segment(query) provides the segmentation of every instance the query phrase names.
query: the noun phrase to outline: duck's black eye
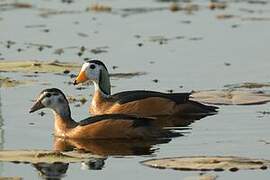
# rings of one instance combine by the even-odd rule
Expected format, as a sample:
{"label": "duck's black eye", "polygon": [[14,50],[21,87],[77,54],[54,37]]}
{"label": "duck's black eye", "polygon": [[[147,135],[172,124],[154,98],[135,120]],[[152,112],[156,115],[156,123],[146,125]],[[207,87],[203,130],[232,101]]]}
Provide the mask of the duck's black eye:
{"label": "duck's black eye", "polygon": [[51,98],[51,94],[49,93],[48,92],[45,96],[49,98],[50,96]]}
{"label": "duck's black eye", "polygon": [[90,67],[90,69],[95,69],[96,66],[93,64],[91,64]]}

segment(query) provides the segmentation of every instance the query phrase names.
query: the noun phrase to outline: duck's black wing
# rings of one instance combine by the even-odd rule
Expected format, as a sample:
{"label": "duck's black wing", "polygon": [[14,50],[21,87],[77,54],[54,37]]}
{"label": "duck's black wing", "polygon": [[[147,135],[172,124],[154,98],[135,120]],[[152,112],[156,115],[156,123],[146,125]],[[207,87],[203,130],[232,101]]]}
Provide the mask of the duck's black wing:
{"label": "duck's black wing", "polygon": [[134,91],[126,91],[118,93],[115,94],[111,96],[110,101],[120,103],[118,104],[123,104],[134,101],[152,97],[156,97],[165,98],[173,101],[177,104],[179,104],[186,103],[189,99],[189,97],[191,93],[164,93],[152,91],[138,90]]}
{"label": "duck's black wing", "polygon": [[147,126],[151,125],[150,121],[154,119],[152,118],[148,118],[140,117],[124,114],[102,114],[104,115],[99,115],[87,118],[77,123],[81,126],[83,126],[88,125],[94,123],[105,120],[126,120],[132,122],[132,126],[134,127]]}

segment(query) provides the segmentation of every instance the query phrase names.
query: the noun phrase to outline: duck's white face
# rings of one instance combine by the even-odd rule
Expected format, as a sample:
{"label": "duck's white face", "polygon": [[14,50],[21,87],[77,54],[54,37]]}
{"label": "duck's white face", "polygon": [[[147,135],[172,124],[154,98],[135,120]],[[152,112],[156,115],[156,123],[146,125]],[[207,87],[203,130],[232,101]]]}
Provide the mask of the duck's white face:
{"label": "duck's white face", "polygon": [[41,92],[35,103],[30,110],[30,114],[31,113],[43,108],[50,108],[56,111],[59,111],[60,108],[61,110],[64,105],[64,108],[67,103],[67,101],[63,94],[61,92],[53,90],[54,89],[48,89],[50,90],[45,90]]}
{"label": "duck's white face", "polygon": [[83,64],[79,74],[77,77],[74,82],[75,85],[81,83],[82,83],[88,80],[98,82],[99,80],[100,74],[104,69],[102,68],[105,68],[101,65],[91,62],[87,62]]}

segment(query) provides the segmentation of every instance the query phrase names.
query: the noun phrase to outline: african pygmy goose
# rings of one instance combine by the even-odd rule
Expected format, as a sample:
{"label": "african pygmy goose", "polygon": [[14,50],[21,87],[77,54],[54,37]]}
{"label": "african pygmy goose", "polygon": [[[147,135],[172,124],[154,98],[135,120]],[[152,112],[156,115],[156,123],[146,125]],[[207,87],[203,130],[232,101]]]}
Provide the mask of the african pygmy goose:
{"label": "african pygmy goose", "polygon": [[75,80],[74,85],[84,82],[88,80],[92,81],[95,87],[95,90],[90,108],[89,109],[90,113],[95,115],[104,114],[120,113],[136,115],[146,117],[150,116],[167,115],[173,115],[196,114],[212,114],[216,113],[218,108],[214,106],[210,106],[206,105],[200,103],[189,99],[191,93],[166,93],[151,91],[140,90],[128,91],[124,91],[111,95],[111,87],[109,73],[104,63],[98,60],[91,60],[83,64],[79,74]]}
{"label": "african pygmy goose", "polygon": [[53,110],[54,116],[54,135],[60,137],[68,138],[85,139],[145,139],[149,139],[163,136],[165,132],[161,128],[153,127],[149,121],[152,120],[145,118],[141,118],[128,115],[120,114],[107,114],[91,117],[78,122],[74,121],[71,116],[71,113],[67,98],[65,96],[61,90],[55,88],[43,90],[39,95],[35,103],[30,110],[30,114],[31,113],[43,108],[49,108]]}

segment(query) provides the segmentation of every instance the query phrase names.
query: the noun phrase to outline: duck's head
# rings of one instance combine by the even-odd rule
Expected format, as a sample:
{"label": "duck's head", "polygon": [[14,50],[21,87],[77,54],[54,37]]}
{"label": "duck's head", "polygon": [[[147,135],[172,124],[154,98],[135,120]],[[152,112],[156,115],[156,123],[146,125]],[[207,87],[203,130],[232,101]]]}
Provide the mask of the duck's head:
{"label": "duck's head", "polygon": [[88,61],[83,64],[78,76],[76,78],[73,83],[75,85],[85,82],[89,80],[93,82],[102,92],[108,95],[111,93],[110,90],[110,83],[109,74],[107,69],[104,63],[98,60],[91,60],[89,61]]}
{"label": "duck's head", "polygon": [[39,95],[37,99],[32,107],[29,112],[31,113],[44,108],[49,108],[60,114],[63,110],[69,112],[70,112],[69,108],[68,101],[62,91],[56,88],[52,88],[50,89],[46,89],[42,91]]}

